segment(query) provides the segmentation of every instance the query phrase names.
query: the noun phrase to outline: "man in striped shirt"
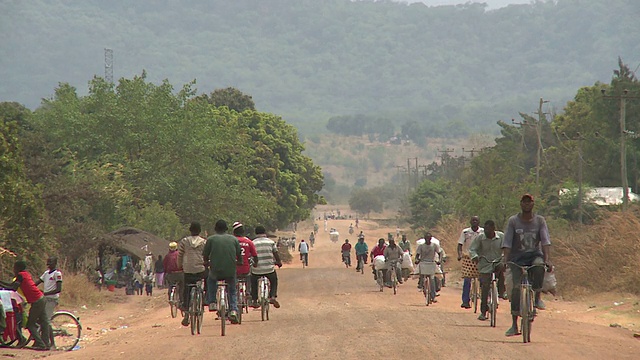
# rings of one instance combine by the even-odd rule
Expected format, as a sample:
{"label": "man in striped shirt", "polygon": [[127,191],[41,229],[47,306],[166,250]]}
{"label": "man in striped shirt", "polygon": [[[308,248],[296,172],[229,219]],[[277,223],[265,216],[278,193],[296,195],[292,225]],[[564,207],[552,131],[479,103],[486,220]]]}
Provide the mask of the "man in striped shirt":
{"label": "man in striped shirt", "polygon": [[258,279],[263,276],[267,277],[270,283],[270,288],[269,301],[276,308],[281,307],[276,299],[278,282],[277,274],[275,270],[275,266],[281,267],[282,263],[280,259],[277,247],[274,241],[268,238],[264,226],[259,225],[255,229],[256,237],[253,241],[257,253],[258,261],[251,269],[251,297],[252,299],[251,306],[257,309],[258,289]]}

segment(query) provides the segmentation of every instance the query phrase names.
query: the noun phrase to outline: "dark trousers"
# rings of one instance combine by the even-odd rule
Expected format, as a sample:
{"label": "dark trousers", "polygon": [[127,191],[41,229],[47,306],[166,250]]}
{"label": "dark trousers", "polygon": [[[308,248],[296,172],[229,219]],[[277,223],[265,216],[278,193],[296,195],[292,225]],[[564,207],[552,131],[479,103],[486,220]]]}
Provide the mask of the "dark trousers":
{"label": "dark trousers", "polygon": [[[513,283],[513,287],[510,298],[511,304],[511,314],[515,316],[520,316],[520,301],[521,291],[520,287],[522,274],[522,270],[517,266],[510,264],[509,265],[512,275]],[[528,275],[533,291],[539,291],[542,287],[545,269],[541,266],[528,269]]]}
{"label": "dark trousers", "polygon": [[189,285],[195,285],[199,280],[203,280],[206,276],[206,272],[204,271],[200,273],[184,273],[184,281],[183,298],[182,296],[183,301],[182,305],[184,310],[188,310],[190,302],[190,289]]}
{"label": "dark trousers", "polygon": [[272,273],[261,275],[252,274],[250,278],[251,280],[251,297],[255,302],[258,298],[258,279],[263,276],[265,276],[269,279],[270,285],[270,289],[269,298],[276,298],[277,296],[278,279],[277,274],[274,270]]}
{"label": "dark trousers", "polygon": [[[486,312],[489,310],[488,303],[488,298],[491,285],[491,273],[487,274],[479,274],[480,287],[481,291],[481,312]],[[497,288],[498,294],[504,294],[505,290],[504,271],[496,270],[497,284]],[[492,300],[496,302],[496,299]]]}
{"label": "dark trousers", "polygon": [[29,331],[31,336],[34,340],[34,347],[49,348],[50,346],[50,329],[51,327],[50,320],[47,316],[45,311],[46,305],[45,297],[43,297],[31,304],[26,327]]}
{"label": "dark trousers", "polygon": [[305,266],[308,266],[308,253],[300,253],[300,260],[303,261],[304,261]]}
{"label": "dark trousers", "polygon": [[168,296],[170,296],[171,288],[172,285],[176,285],[176,293],[179,299],[183,299],[184,285],[184,276],[182,272],[176,272],[172,273],[165,273],[165,279],[168,285]]}

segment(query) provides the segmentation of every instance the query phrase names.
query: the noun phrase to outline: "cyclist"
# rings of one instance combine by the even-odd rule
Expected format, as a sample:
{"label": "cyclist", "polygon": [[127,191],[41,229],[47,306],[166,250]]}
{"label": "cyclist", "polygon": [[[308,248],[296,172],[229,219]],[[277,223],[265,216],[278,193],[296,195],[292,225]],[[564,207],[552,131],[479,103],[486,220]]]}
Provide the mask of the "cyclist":
{"label": "cyclist", "polygon": [[356,256],[357,267],[356,272],[362,269],[358,268],[359,264],[359,260],[362,259],[363,267],[365,263],[366,264],[367,264],[368,246],[365,242],[364,235],[363,237],[359,237],[357,242],[354,247]]}
{"label": "cyclist", "polygon": [[266,229],[260,225],[255,228],[256,237],[253,241],[258,255],[258,261],[251,269],[251,306],[255,308],[259,307],[258,302],[258,279],[263,276],[267,277],[270,283],[270,288],[269,301],[276,308],[281,307],[277,299],[278,278],[274,266],[282,267],[282,263],[278,251],[277,247],[273,240],[269,239],[266,234]]}
{"label": "cyclist", "polygon": [[[546,264],[548,269],[553,268],[549,259],[549,249],[551,244],[547,225],[544,217],[533,213],[534,199],[531,194],[524,194],[520,201],[521,212],[509,218],[502,247],[504,256],[503,262],[513,262],[521,266],[530,266],[536,264]],[[508,336],[518,335],[517,319],[520,312],[520,293],[521,269],[515,265],[509,264],[514,285],[510,296],[513,325],[504,335]],[[544,267],[534,267],[529,270],[529,276],[535,295],[535,307],[542,310],[546,307],[540,298],[540,290],[542,286],[544,277]]]}
{"label": "cyclist", "polygon": [[300,260],[305,262],[305,266],[308,266],[309,246],[305,241],[303,238],[299,243],[298,250],[300,254]]}
{"label": "cyclist", "polygon": [[[386,247],[385,241],[383,237],[378,240],[378,245],[375,246],[372,250],[370,254],[370,258],[373,264],[373,262],[376,256],[384,255],[384,251]],[[387,274],[386,269],[382,269],[383,276],[383,282],[387,279],[386,272]],[[374,280],[377,280],[377,272],[375,268],[373,270]]]}
{"label": "cyclist", "polygon": [[473,216],[470,221],[470,227],[463,229],[458,240],[457,253],[458,262],[462,260],[462,274],[464,279],[463,283],[462,300],[461,308],[471,309],[470,301],[471,280],[477,276],[477,267],[471,260],[469,256],[469,248],[473,240],[478,236],[483,233],[483,229],[479,227],[480,221],[478,216]]}
{"label": "cyclist", "polygon": [[61,271],[57,269],[57,257],[49,257],[46,263],[48,269],[42,274],[40,278],[35,281],[36,286],[43,282],[45,305],[45,315],[49,320],[53,316],[55,309],[58,305],[59,295],[62,289],[62,275]]}
{"label": "cyclist", "polygon": [[176,294],[181,294],[184,286],[184,277],[182,268],[178,264],[178,246],[177,242],[169,242],[169,252],[165,256],[163,260],[163,265],[165,276],[166,281],[169,286],[168,292],[168,296],[170,296],[171,290],[171,285],[176,285]]}
{"label": "cyclist", "polygon": [[46,304],[43,293],[35,284],[30,274],[26,269],[26,261],[19,260],[15,262],[13,267],[15,278],[11,283],[0,281],[0,286],[17,291],[19,288],[30,305],[28,320],[26,326],[31,336],[34,340],[34,345],[32,349],[45,351],[50,350],[50,331],[51,325],[50,318],[46,316],[45,312]]}
{"label": "cyclist", "polygon": [[411,255],[411,244],[407,239],[406,235],[404,234],[402,234],[402,238],[398,245],[404,250],[402,251],[408,251]]}
{"label": "cyclist", "polygon": [[[403,280],[400,263],[402,263],[404,250],[401,247],[397,246],[394,239],[390,237],[389,241],[389,245],[385,249],[383,253],[385,258],[385,262],[390,265],[394,264],[397,278],[399,283],[402,284]],[[390,274],[389,277],[390,280]]]}
{"label": "cyclist", "polygon": [[[255,265],[258,261],[256,249],[253,243],[249,238],[245,237],[245,231],[243,225],[239,222],[234,222],[232,226],[234,236],[237,238],[241,248],[242,260],[242,265],[237,265],[236,270],[237,280],[244,279],[247,286],[247,290],[250,294],[250,265],[252,261]],[[210,302],[209,307],[212,311],[212,305]]]}
{"label": "cyclist", "polygon": [[434,260],[437,253],[440,253],[440,246],[431,242],[432,236],[428,231],[424,236],[425,242],[420,244],[416,249],[415,264],[419,266],[419,279],[418,288],[422,289],[424,282],[424,277],[429,276],[431,280],[430,283],[431,289],[428,289],[431,293],[432,302],[437,302],[435,298],[436,296],[436,288],[434,278],[436,271],[436,264]]}
{"label": "cyclist", "polygon": [[200,236],[201,230],[201,225],[197,222],[191,222],[189,230],[191,235],[181,239],[178,245],[178,255],[177,260],[179,268],[183,268],[184,280],[182,306],[184,311],[184,317],[181,323],[184,327],[189,325],[189,315],[188,311],[190,303],[190,292],[189,285],[194,285],[200,280],[204,279],[206,275],[203,256],[203,251],[206,241],[203,237]]}
{"label": "cyclist", "polygon": [[350,235],[352,235],[354,231],[354,228],[352,223],[351,225],[350,223],[349,228],[348,230]]}
{"label": "cyclist", "polygon": [[345,262],[347,267],[351,266],[351,258],[350,254],[352,246],[349,242],[349,240],[345,238],[345,243],[342,244],[341,249],[342,261]]}
{"label": "cyclist", "polygon": [[206,244],[201,253],[203,255],[210,267],[207,279],[207,299],[210,311],[216,311],[217,299],[217,281],[225,280],[227,287],[227,291],[229,298],[229,318],[232,324],[238,324],[236,284],[236,278],[237,266],[243,265],[243,260],[242,251],[238,238],[225,232],[229,229],[225,220],[218,220],[214,226],[215,234],[206,239]]}
{"label": "cyclist", "polygon": [[504,268],[501,263],[494,267],[491,262],[502,259],[502,250],[501,248],[504,237],[503,233],[495,230],[495,224],[493,220],[487,220],[484,224],[484,232],[473,240],[469,249],[470,257],[478,266],[480,286],[481,288],[481,313],[477,319],[483,321],[487,319],[487,312],[489,309],[487,302],[490,289],[492,273],[495,271],[497,280],[498,294],[504,294]]}

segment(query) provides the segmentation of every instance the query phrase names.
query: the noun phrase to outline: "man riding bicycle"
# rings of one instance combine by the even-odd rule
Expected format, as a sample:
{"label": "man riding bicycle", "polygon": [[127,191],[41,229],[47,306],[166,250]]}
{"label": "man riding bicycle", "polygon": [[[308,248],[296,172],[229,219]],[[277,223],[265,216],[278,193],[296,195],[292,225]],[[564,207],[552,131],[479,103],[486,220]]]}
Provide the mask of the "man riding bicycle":
{"label": "man riding bicycle", "polygon": [[436,254],[440,253],[440,247],[436,244],[431,242],[432,238],[431,233],[427,232],[424,237],[425,242],[420,244],[416,249],[415,264],[418,265],[419,279],[418,288],[422,290],[425,278],[425,276],[430,276],[430,285],[431,289],[426,289],[431,292],[431,296],[432,302],[436,303],[436,285],[434,279],[436,271],[436,266],[435,260]]}
{"label": "man riding bicycle", "polygon": [[184,276],[182,268],[178,264],[178,246],[177,242],[169,242],[169,251],[163,259],[163,266],[165,275],[165,279],[168,285],[168,296],[171,296],[171,291],[172,285],[176,285],[176,294],[182,294],[184,286]]}
{"label": "man riding bicycle", "polygon": [[280,305],[277,299],[278,278],[275,270],[275,266],[281,267],[282,263],[275,242],[267,237],[265,227],[260,225],[255,228],[256,237],[253,241],[258,255],[258,263],[254,264],[251,269],[252,274],[251,279],[251,306],[255,308],[259,307],[258,302],[258,279],[263,276],[268,278],[270,285],[269,302],[279,309]]}
{"label": "man riding bicycle", "polygon": [[477,264],[478,268],[481,291],[481,313],[477,319],[482,321],[487,320],[487,311],[489,311],[488,298],[491,284],[492,274],[496,273],[498,292],[502,298],[505,291],[504,278],[504,266],[500,264],[495,265],[491,262],[496,262],[502,259],[502,250],[501,248],[504,237],[503,233],[495,230],[495,223],[491,220],[487,220],[484,225],[484,232],[473,240],[469,249],[470,256],[473,262]]}
{"label": "man riding bicycle", "polygon": [[[548,269],[552,268],[549,258],[550,239],[545,217],[533,213],[534,199],[531,194],[524,194],[520,201],[521,213],[514,215],[509,219],[502,248],[504,253],[503,262],[512,262],[521,266],[546,265]],[[521,269],[517,265],[509,264],[512,275],[514,285],[510,296],[513,325],[504,335],[508,336],[519,335],[517,320],[520,313],[520,295]],[[529,276],[535,295],[535,307],[542,310],[546,307],[539,297],[543,282],[545,269],[541,266],[528,269]]]}
{"label": "man riding bicycle", "polygon": [[364,235],[363,237],[359,237],[357,242],[354,247],[355,248],[355,252],[357,265],[356,271],[362,270],[358,267],[360,266],[360,261],[362,258],[362,265],[367,264],[368,250],[368,246],[365,242],[364,239]]}
{"label": "man riding bicycle", "polygon": [[[248,238],[244,236],[245,232],[243,225],[239,222],[234,222],[232,226],[234,236],[237,238],[241,248],[242,260],[242,265],[237,265],[236,269],[237,281],[244,280],[247,285],[247,291],[250,291],[250,267],[251,261],[256,265],[258,261],[256,249],[252,241]],[[212,305],[210,302],[209,307],[212,311]]]}
{"label": "man riding bicycle", "polygon": [[204,261],[202,253],[206,242],[204,238],[199,235],[201,232],[201,225],[197,222],[192,222],[189,229],[191,235],[181,239],[178,245],[178,267],[183,269],[184,275],[184,283],[182,297],[182,308],[185,310],[183,319],[181,323],[184,327],[189,325],[189,315],[188,311],[190,304],[190,291],[189,286],[194,285],[200,280],[204,279],[206,275]]}
{"label": "man riding bicycle", "polygon": [[[380,256],[380,255],[384,256],[384,251],[386,247],[385,241],[383,237],[378,240],[378,245],[375,246],[372,250],[370,254],[370,258],[372,262],[372,264],[376,256]],[[387,273],[386,269],[381,269],[383,276],[383,281],[384,283],[387,278],[386,273]],[[375,268],[373,270],[374,280],[377,280],[377,272]]]}
{"label": "man riding bicycle", "polygon": [[350,253],[351,251],[352,245],[350,244],[348,239],[345,239],[345,243],[342,244],[341,249],[342,261],[345,263],[347,267],[351,266],[351,257]]}
{"label": "man riding bicycle", "polygon": [[[402,263],[404,250],[401,247],[397,246],[394,239],[390,237],[389,241],[389,245],[385,249],[383,253],[385,260],[388,269],[391,269],[392,266],[395,266],[396,277],[401,285],[403,281],[400,263]],[[390,280],[390,274],[389,277]]]}
{"label": "man riding bicycle", "polygon": [[[209,265],[209,273],[207,279],[207,300],[210,311],[217,311],[217,281],[225,281],[227,285],[227,293],[229,297],[229,304],[230,308],[229,319],[233,325],[238,323],[238,314],[236,288],[236,273],[238,265],[243,265],[242,249],[238,240],[235,236],[225,233],[228,229],[227,223],[223,220],[218,220],[214,228],[215,234],[208,238],[201,254]],[[221,314],[221,316],[226,316],[226,314]]]}

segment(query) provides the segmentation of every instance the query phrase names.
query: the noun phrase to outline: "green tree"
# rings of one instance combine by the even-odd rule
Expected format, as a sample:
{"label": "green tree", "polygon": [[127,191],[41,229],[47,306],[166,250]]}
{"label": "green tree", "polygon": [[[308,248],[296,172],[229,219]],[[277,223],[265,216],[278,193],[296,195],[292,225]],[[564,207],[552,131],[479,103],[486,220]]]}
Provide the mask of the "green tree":
{"label": "green tree", "polygon": [[349,199],[349,205],[351,209],[367,216],[368,217],[371,212],[381,212],[383,209],[383,202],[378,192],[374,190],[369,190],[360,188],[352,191],[351,195]]}
{"label": "green tree", "polygon": [[214,90],[207,98],[209,102],[216,107],[225,106],[232,110],[239,112],[242,112],[246,110],[255,110],[255,104],[251,96],[243,93],[239,90],[232,87]]}

